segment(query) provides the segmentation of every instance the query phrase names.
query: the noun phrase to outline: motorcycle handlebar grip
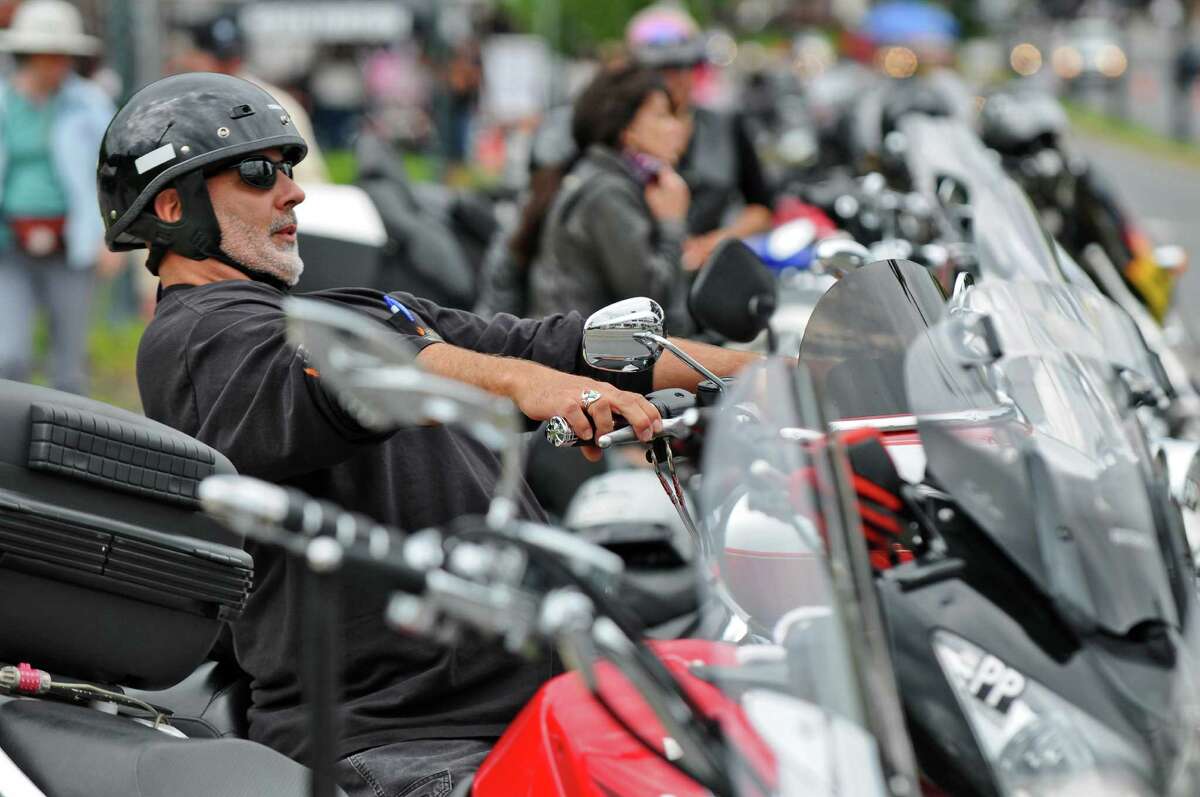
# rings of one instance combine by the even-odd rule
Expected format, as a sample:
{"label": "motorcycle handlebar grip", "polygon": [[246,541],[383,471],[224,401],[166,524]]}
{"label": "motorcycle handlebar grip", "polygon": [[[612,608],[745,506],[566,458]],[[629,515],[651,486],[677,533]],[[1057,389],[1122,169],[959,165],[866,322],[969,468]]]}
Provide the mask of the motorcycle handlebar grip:
{"label": "motorcycle handlebar grip", "polygon": [[640,442],[636,435],[636,433],[632,427],[624,427],[599,437],[595,443],[602,449],[606,449],[614,445]]}
{"label": "motorcycle handlebar grip", "polygon": [[[661,417],[664,421],[675,417],[687,409],[695,406],[695,395],[682,391],[664,390],[646,395],[647,400],[658,409]],[[555,416],[547,422],[545,433],[547,441],[556,448],[575,447],[592,443],[580,440],[564,417]],[[637,441],[636,436],[623,418],[618,415],[614,417],[614,431],[599,437],[594,444],[602,448],[606,448],[617,443],[629,443]]]}

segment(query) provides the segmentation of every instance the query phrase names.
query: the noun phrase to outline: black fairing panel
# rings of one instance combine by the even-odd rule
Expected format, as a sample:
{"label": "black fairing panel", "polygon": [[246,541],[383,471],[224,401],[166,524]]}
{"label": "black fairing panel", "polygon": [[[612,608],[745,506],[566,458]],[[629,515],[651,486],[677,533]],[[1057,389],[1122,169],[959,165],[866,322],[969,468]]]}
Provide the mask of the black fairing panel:
{"label": "black fairing panel", "polygon": [[188,740],[174,738],[123,717],[112,716],[87,708],[31,699],[3,699],[0,703],[0,746],[35,784],[47,794],[56,797],[170,797],[300,797],[309,793],[308,769],[258,743],[232,739]]}
{"label": "black fairing panel", "polygon": [[1009,578],[1009,594],[1018,596],[1007,606],[998,601],[992,585],[978,583],[969,561],[961,579],[955,578],[905,590],[898,579],[912,565],[903,565],[878,582],[899,689],[921,769],[942,789],[954,795],[998,796],[988,764],[931,647],[933,631],[942,628],[984,649],[1121,735],[1131,748],[1152,759],[1142,726],[1148,715],[1114,697],[1112,683],[1101,672],[1119,673],[1128,688],[1134,688],[1151,713],[1164,713],[1169,696],[1161,691],[1163,670],[1134,646],[1098,638],[1085,640],[1081,646],[1061,643],[1048,647],[1038,643],[1054,637],[1054,627],[1037,628],[1051,616],[1023,602],[1031,594],[1027,583]]}

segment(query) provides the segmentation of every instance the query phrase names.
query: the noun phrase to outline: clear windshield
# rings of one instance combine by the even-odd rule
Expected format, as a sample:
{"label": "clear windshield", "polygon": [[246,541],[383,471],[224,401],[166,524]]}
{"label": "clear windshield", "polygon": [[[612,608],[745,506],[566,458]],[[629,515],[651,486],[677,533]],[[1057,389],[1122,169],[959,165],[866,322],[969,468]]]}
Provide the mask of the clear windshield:
{"label": "clear windshield", "polygon": [[706,637],[732,645],[731,665],[708,670],[709,679],[728,695],[736,696],[751,725],[774,753],[784,794],[884,794],[887,780],[910,759],[879,622],[864,551],[855,559],[856,520],[845,515],[835,454],[827,447],[810,380],[788,361],[771,360],[741,373],[707,429],[698,501],[703,587],[701,628]]}
{"label": "clear windshield", "polygon": [[1061,282],[1063,278],[1054,248],[1043,230],[1033,207],[1019,186],[1005,174],[999,162],[965,123],[958,120],[916,115],[903,119],[900,128],[907,140],[907,164],[915,190],[938,201],[943,208],[953,211],[956,206],[969,208],[971,230],[964,238],[973,245],[983,279],[1026,280]]}

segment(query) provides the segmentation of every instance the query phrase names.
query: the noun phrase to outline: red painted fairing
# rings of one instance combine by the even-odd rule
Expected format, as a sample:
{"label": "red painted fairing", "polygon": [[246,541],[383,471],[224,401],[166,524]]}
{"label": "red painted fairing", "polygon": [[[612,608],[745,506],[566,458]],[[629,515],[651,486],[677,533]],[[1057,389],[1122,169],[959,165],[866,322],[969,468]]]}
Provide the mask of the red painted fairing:
{"label": "red painted fairing", "polygon": [[826,237],[837,231],[837,225],[818,207],[805,203],[795,197],[783,197],[776,204],[771,224],[776,227],[800,219],[805,219],[813,223],[816,240]]}
{"label": "red painted fairing", "polygon": [[[593,698],[576,672],[556,677],[543,686],[508,729],[477,774],[472,793],[476,797],[658,797],[667,793],[679,797],[702,797],[708,792],[653,754],[624,731]],[[775,765],[772,753],[751,729],[739,706],[710,684],[687,673],[689,664],[734,665],[735,647],[702,640],[675,640],[653,643],[652,648],[682,682],[705,715],[719,721],[729,737],[771,784],[774,780]],[[631,726],[662,750],[663,730],[652,712],[611,666],[603,665],[599,672],[604,694]]]}

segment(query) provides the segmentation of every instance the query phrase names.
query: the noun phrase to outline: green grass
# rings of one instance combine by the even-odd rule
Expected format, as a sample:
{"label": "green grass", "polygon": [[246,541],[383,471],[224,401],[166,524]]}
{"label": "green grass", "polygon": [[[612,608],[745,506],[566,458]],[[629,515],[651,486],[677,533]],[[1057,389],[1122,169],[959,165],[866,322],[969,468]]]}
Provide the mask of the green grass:
{"label": "green grass", "polygon": [[342,150],[328,150],[323,152],[324,158],[331,182],[341,184],[351,184],[357,179],[357,164],[353,151],[341,149]]}
{"label": "green grass", "polygon": [[117,325],[101,322],[94,323],[89,339],[89,354],[91,366],[91,398],[141,413],[142,409],[136,382],[135,368],[137,348],[144,326],[140,320],[125,322]]}
{"label": "green grass", "polygon": [[1064,103],[1075,131],[1126,146],[1191,167],[1200,168],[1200,148],[1193,144],[1180,142],[1160,134],[1146,127],[1088,109],[1073,103]]}
{"label": "green grass", "polygon": [[[404,152],[401,156],[408,179],[413,182],[442,182],[444,177],[448,177],[456,187],[471,189],[479,189],[488,187],[496,182],[497,177],[486,172],[474,164],[468,164],[451,176],[443,175],[442,165],[437,157],[415,152]],[[340,184],[354,184],[358,175],[356,158],[351,149],[328,150],[324,154],[331,181]]]}

